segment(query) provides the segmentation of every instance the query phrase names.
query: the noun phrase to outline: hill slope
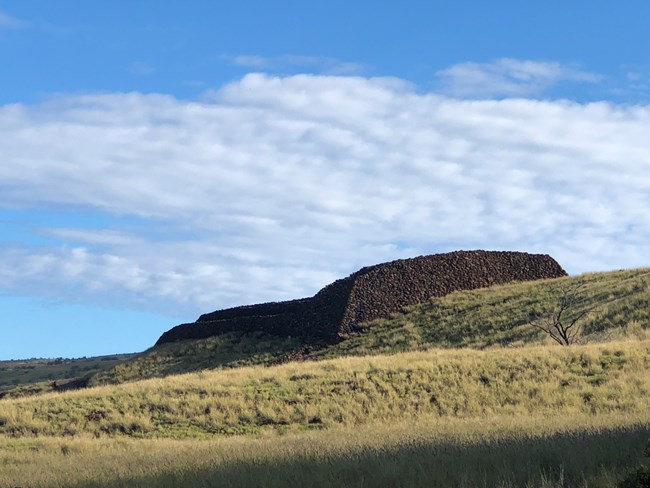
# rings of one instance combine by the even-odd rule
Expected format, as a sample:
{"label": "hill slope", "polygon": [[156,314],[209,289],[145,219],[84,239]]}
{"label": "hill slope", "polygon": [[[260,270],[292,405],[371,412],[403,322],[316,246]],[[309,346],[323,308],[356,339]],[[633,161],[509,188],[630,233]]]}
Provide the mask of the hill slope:
{"label": "hill slope", "polygon": [[650,321],[650,269],[644,268],[530,282],[522,282],[476,290],[456,292],[407,309],[388,318],[360,324],[339,343],[318,348],[300,338],[285,338],[256,332],[252,333],[232,332],[205,339],[189,340],[157,346],[114,368],[98,374],[91,380],[91,384],[116,383],[212,368],[226,368],[257,364],[270,365],[289,360],[332,358],[347,355],[391,354],[396,352],[440,348],[470,347],[479,349],[544,343],[548,338],[530,324],[541,314],[557,307],[559,289],[566,284],[583,283],[582,299],[572,312],[576,313],[598,306],[585,320],[582,342],[595,342],[634,333],[642,336]]}
{"label": "hill slope", "polygon": [[[456,486],[464,488],[482,486],[559,488],[569,486],[612,487],[639,464],[648,433],[650,402],[650,340],[647,336],[650,270],[640,269],[502,286],[455,293],[409,309],[386,320],[363,324],[337,344],[310,350],[302,340],[252,334],[229,333],[200,340],[163,344],[118,367],[103,380],[116,381],[214,366],[227,369],[198,372],[15,399],[0,399],[0,486],[46,487],[199,486],[258,486],[262,479],[267,486]],[[573,314],[598,306],[585,322],[583,341],[595,343],[561,348],[528,323],[557,305],[558,289],[583,282]],[[274,364],[292,358],[323,360]]]}
{"label": "hill slope", "polygon": [[0,361],[0,398],[12,396],[19,396],[71,388],[80,383],[82,378],[91,376],[96,373],[113,367],[131,358],[135,354],[115,354],[115,355],[70,359],[63,358],[47,359],[35,359]]}
{"label": "hill slope", "polygon": [[203,372],[13,400],[3,400],[0,406],[0,433],[18,437],[89,434],[94,436],[109,435],[145,437],[177,437],[259,433],[266,429],[294,430],[326,428],[427,417],[464,419],[491,416],[583,416],[614,413],[627,416],[646,416],[650,405],[650,377],[647,373],[650,341],[631,340],[566,348],[542,346],[501,350],[434,350],[381,356],[352,357],[305,363],[290,363],[269,368],[259,366],[221,371]]}

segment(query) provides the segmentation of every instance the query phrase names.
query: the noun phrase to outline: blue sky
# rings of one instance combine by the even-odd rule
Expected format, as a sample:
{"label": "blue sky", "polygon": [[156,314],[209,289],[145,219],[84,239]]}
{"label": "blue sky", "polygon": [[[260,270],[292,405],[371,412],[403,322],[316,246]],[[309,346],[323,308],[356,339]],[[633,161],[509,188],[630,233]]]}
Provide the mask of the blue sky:
{"label": "blue sky", "polygon": [[174,324],[194,320],[200,313],[240,304],[304,297],[363,266],[388,260],[457,249],[508,249],[552,254],[571,273],[648,266],[650,185],[650,62],[647,57],[649,4],[644,1],[416,2],[109,1],[0,1],[0,307],[0,358],[85,356],[144,350]]}

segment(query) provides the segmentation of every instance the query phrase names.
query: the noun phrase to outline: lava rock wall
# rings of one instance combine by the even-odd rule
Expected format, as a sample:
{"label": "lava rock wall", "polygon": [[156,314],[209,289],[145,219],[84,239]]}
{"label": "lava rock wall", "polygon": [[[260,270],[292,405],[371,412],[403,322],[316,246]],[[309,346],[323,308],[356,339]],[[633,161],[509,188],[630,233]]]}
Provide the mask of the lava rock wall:
{"label": "lava rock wall", "polygon": [[480,251],[458,251],[449,253],[432,255],[394,261],[364,268],[325,287],[312,298],[231,308],[202,315],[195,323],[179,325],[164,333],[155,345],[186,339],[204,338],[227,332],[238,331],[252,332],[259,331],[281,336],[297,336],[320,342],[333,342],[354,329],[357,324],[388,316],[406,306],[422,303],[433,297],[444,296],[454,291],[480,288],[516,281],[526,281],[567,276],[561,266],[551,256],[516,252]]}

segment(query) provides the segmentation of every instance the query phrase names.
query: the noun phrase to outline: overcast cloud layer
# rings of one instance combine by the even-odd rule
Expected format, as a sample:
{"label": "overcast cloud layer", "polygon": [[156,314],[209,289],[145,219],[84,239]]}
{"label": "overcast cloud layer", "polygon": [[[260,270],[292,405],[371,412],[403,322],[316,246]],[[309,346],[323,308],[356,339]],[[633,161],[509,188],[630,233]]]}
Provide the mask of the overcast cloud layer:
{"label": "overcast cloud layer", "polygon": [[[64,213],[120,216],[104,228],[74,226],[38,228],[49,244],[8,243],[0,246],[0,289],[10,292],[177,312],[198,312],[245,303],[303,297],[365,265],[403,257],[460,249],[503,249],[550,253],[571,273],[648,265],[650,161],[650,107],[521,99],[491,100],[460,100],[415,91],[410,85],[398,79],[299,75],[281,78],[254,73],[207,95],[199,102],[139,93],[65,96],[35,106],[13,105],[0,107],[0,206],[6,209],[53,208]],[[128,216],[136,224],[118,224]]]}

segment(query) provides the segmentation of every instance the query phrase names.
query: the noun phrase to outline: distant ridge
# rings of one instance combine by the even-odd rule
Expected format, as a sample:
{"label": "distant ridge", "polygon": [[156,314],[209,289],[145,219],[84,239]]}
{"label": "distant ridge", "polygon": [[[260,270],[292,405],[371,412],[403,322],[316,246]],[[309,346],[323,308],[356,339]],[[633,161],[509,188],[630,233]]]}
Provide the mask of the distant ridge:
{"label": "distant ridge", "polygon": [[337,342],[341,336],[354,330],[357,324],[380,318],[384,318],[406,306],[422,303],[433,297],[441,297],[454,291],[480,288],[517,281],[528,281],[566,276],[564,269],[549,255],[512,252],[475,250],[477,251],[461,251],[402,259],[363,268],[347,277],[331,283],[310,298],[237,307],[204,314],[194,323],[179,325],[162,334],[156,345],[188,339],[204,338],[232,331],[249,332],[260,331],[280,336],[304,337],[321,342]]}

